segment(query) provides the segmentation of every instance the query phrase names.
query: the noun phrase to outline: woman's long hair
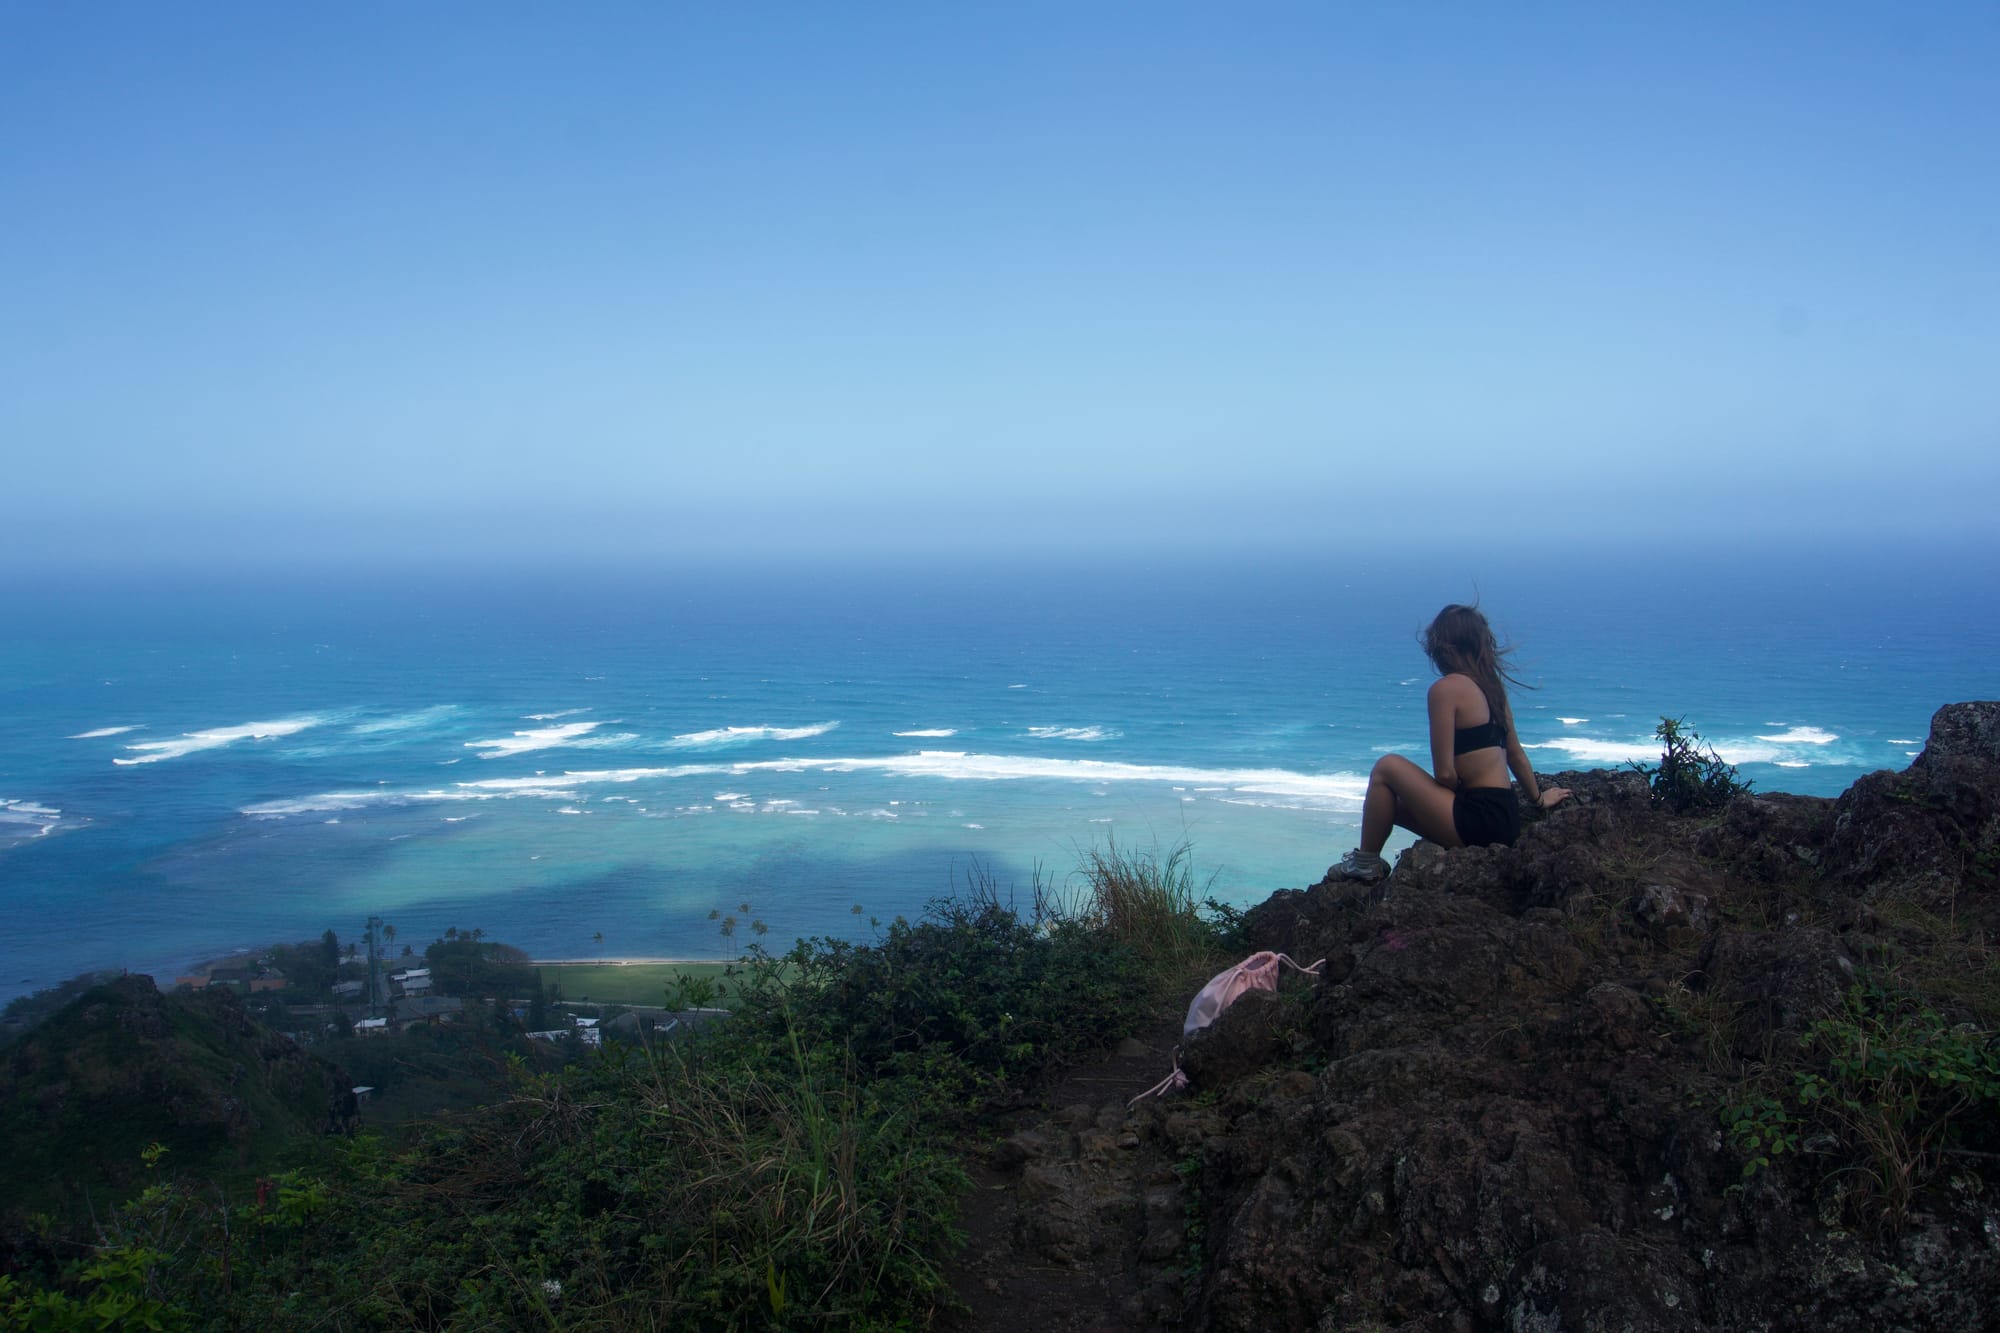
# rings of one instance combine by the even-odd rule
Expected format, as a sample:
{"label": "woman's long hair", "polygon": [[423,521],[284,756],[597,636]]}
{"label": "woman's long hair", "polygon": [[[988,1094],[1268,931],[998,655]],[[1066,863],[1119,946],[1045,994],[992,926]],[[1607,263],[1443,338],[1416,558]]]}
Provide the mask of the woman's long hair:
{"label": "woman's long hair", "polygon": [[1440,674],[1461,673],[1471,678],[1485,695],[1493,720],[1499,721],[1511,735],[1514,729],[1505,682],[1532,689],[1511,672],[1508,659],[1512,649],[1498,645],[1486,617],[1474,606],[1449,603],[1434,619],[1421,638],[1424,651]]}

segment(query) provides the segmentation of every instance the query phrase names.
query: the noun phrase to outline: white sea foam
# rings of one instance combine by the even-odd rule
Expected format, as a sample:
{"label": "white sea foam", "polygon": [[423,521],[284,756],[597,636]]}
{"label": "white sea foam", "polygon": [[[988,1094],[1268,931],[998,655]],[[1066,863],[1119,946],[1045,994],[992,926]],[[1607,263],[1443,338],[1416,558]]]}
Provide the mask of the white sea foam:
{"label": "white sea foam", "polygon": [[510,737],[466,742],[465,747],[481,751],[480,757],[488,759],[574,745],[602,724],[596,721],[585,721],[514,732]]}
{"label": "white sea foam", "polygon": [[31,801],[0,799],[0,816],[17,820],[48,818],[59,818],[60,810]]}
{"label": "white sea foam", "polygon": [[1558,750],[1579,761],[1594,764],[1618,764],[1659,758],[1660,747],[1656,738],[1625,741],[1566,736],[1543,742],[1523,742],[1523,750]]}
{"label": "white sea foam", "polygon": [[353,735],[375,735],[413,730],[433,725],[457,711],[457,704],[443,704],[355,725],[351,730]]}
{"label": "white sea foam", "polygon": [[840,726],[837,720],[800,727],[787,728],[768,726],[732,726],[674,736],[667,744],[671,749],[713,749],[765,740],[786,741],[805,739],[825,734]]}
{"label": "white sea foam", "polygon": [[1083,727],[1036,726],[1028,727],[1028,734],[1037,739],[1050,739],[1080,741],[1093,741],[1118,738],[1123,733],[1094,725]]}
{"label": "white sea foam", "polygon": [[9,799],[0,799],[0,846],[44,836],[56,828],[61,819],[61,810],[32,801]]}
{"label": "white sea foam", "polygon": [[137,757],[112,759],[114,764],[130,766],[161,761],[229,745],[242,740],[267,740],[291,735],[319,724],[323,720],[314,715],[266,722],[256,722],[189,733],[171,740],[137,743],[124,747],[137,753]]}
{"label": "white sea foam", "polygon": [[[1796,727],[1782,733],[1741,738],[1715,738],[1708,742],[1719,759],[1732,765],[1769,764],[1789,768],[1811,767],[1816,763],[1852,762],[1822,749],[1840,738],[1816,727]],[[1523,744],[1526,750],[1558,750],[1578,761],[1590,764],[1657,763],[1662,749],[1657,738],[1625,740],[1564,736],[1549,741]]]}
{"label": "white sea foam", "polygon": [[549,712],[525,715],[524,720],[535,721],[550,721],[591,711],[587,708],[573,708]]}
{"label": "white sea foam", "polygon": [[[761,772],[842,774],[872,772],[907,778],[959,781],[1059,780],[1096,784],[1100,795],[1105,784],[1133,782],[1180,786],[1239,796],[1285,797],[1299,808],[1352,811],[1365,793],[1366,777],[1354,774],[1310,774],[1278,769],[1219,769],[929,750],[894,756],[798,758],[660,767],[593,770],[469,781],[426,790],[342,792],[244,807],[243,813],[263,817],[354,808],[370,804],[503,799],[527,796],[570,800],[577,788],[697,777],[742,778]],[[736,801],[731,809],[756,809],[755,803]]]}
{"label": "white sea foam", "polygon": [[1891,745],[1904,746],[1915,745],[1922,744],[1918,740],[1906,738],[1890,738],[1885,742]]}
{"label": "white sea foam", "polygon": [[1557,721],[1566,726],[1573,726],[1585,724],[1590,720],[1588,718],[1578,717],[1559,716]]}
{"label": "white sea foam", "polygon": [[948,738],[957,734],[957,728],[933,728],[925,729],[898,731],[893,733],[896,737],[905,738],[918,738],[935,739]]}
{"label": "white sea foam", "polygon": [[1756,736],[1757,740],[1778,744],[1796,744],[1825,745],[1838,740],[1839,736],[1816,727],[1805,726],[1791,728],[1779,734]]}
{"label": "white sea foam", "polygon": [[114,736],[141,729],[144,724],[130,724],[101,727],[70,736],[69,739],[93,739]]}

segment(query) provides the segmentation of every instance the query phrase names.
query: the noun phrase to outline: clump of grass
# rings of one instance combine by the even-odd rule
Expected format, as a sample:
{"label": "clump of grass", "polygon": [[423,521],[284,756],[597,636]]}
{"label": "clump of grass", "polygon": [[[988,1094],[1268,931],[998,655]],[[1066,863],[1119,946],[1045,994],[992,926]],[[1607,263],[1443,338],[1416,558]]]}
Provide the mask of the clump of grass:
{"label": "clump of grass", "polygon": [[1897,943],[1886,972],[1914,993],[1925,995],[1937,1008],[1967,1016],[1984,1028],[2000,1029],[2000,947],[1981,930],[1966,931],[1953,920],[1910,902],[1891,898],[1878,900],[1875,909]]}
{"label": "clump of grass", "polygon": [[1709,987],[1698,990],[1688,987],[1686,977],[1670,982],[1659,1002],[1675,1033],[1694,1042],[1708,1071],[1718,1075],[1730,1072],[1735,1065],[1732,1053],[1737,1027],[1736,1007]]}
{"label": "clump of grass", "polygon": [[1164,853],[1119,848],[1114,838],[1082,851],[1079,870],[1088,892],[1080,908],[1090,922],[1152,963],[1179,966],[1195,962],[1214,952],[1214,928],[1197,913],[1211,885],[1196,883],[1191,845],[1185,838]]}

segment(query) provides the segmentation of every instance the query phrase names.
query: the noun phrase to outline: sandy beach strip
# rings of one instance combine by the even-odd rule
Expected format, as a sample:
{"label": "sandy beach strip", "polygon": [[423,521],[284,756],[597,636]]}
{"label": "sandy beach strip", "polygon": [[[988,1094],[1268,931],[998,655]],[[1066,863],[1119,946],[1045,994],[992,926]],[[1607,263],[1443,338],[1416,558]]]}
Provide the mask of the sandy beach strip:
{"label": "sandy beach strip", "polygon": [[711,966],[742,961],[738,959],[649,957],[576,957],[572,958],[534,958],[529,960],[529,965],[539,967],[617,965],[674,965],[687,966],[698,965]]}

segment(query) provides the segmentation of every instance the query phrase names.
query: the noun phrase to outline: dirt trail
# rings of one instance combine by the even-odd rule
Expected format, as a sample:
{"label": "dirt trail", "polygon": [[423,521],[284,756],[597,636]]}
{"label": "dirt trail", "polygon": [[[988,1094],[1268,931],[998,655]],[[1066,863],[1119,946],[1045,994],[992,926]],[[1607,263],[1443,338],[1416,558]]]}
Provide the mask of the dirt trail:
{"label": "dirt trail", "polygon": [[1178,1290],[1140,1256],[1162,1249],[1165,1224],[1178,1239],[1180,1202],[1171,1166],[1124,1128],[1127,1100],[1157,1083],[1170,1070],[1186,1007],[1186,997],[1164,1000],[1143,1029],[1101,1060],[1068,1069],[991,1141],[971,1146],[967,1165],[974,1184],[962,1205],[960,1223],[968,1238],[948,1277],[968,1311],[946,1325],[953,1330],[1022,1333],[1096,1333],[1161,1327],[1167,1303],[1178,1309]]}

